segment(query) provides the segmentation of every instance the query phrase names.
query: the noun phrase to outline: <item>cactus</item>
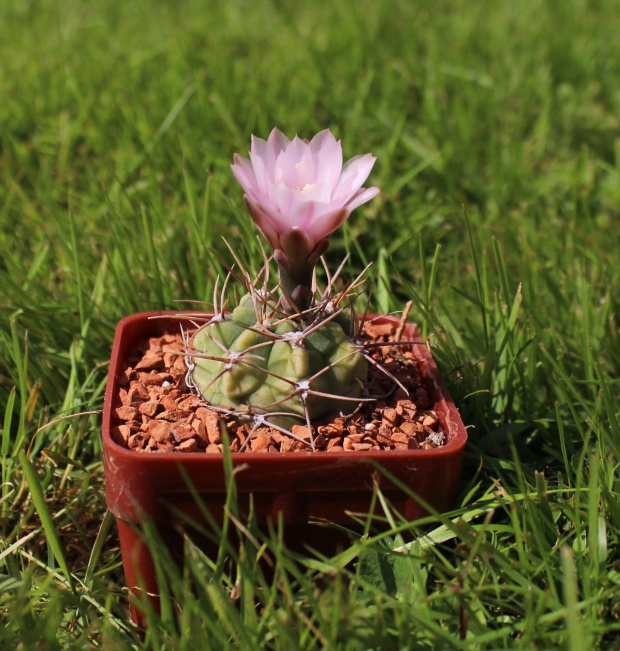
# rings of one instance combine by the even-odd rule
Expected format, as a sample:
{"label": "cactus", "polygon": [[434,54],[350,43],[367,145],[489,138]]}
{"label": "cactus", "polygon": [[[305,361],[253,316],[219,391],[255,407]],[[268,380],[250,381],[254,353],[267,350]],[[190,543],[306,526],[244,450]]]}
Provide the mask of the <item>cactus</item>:
{"label": "cactus", "polygon": [[193,360],[192,381],[201,395],[209,404],[228,406],[238,410],[272,414],[268,422],[281,425],[294,423],[294,417],[315,420],[340,412],[347,414],[354,410],[359,402],[367,375],[367,361],[357,345],[347,337],[343,328],[346,323],[340,311],[329,315],[321,314],[312,323],[305,323],[296,318],[261,319],[250,294],[242,298],[239,304],[229,316],[203,326],[193,337],[192,344],[194,351]]}
{"label": "cactus", "polygon": [[[242,281],[248,293],[230,314],[225,314],[223,289],[219,311],[217,305],[217,289],[214,293],[214,316],[197,331],[188,343],[188,381],[211,407],[241,418],[253,419],[253,431],[263,423],[271,425],[297,438],[288,428],[301,419],[308,427],[310,448],[314,449],[310,422],[336,413],[350,414],[365,400],[374,400],[363,395],[369,363],[375,363],[363,348],[357,332],[349,339],[350,323],[345,317],[343,305],[348,301],[351,308],[361,276],[337,292],[333,289],[342,265],[332,278],[327,271],[328,285],[323,293],[317,291],[315,265],[328,246],[329,237],[348,217],[353,210],[378,195],[378,188],[362,188],[375,162],[373,155],[356,156],[343,166],[341,145],[327,129],[308,142],[296,137],[291,141],[275,128],[267,141],[253,137],[249,161],[235,154],[232,171],[245,193],[244,197],[252,219],[271,247],[274,255],[264,260],[262,289],[257,289],[258,279],[252,280],[231,250],[242,271]],[[278,265],[279,281],[275,288],[268,288],[269,268],[272,259]]]}

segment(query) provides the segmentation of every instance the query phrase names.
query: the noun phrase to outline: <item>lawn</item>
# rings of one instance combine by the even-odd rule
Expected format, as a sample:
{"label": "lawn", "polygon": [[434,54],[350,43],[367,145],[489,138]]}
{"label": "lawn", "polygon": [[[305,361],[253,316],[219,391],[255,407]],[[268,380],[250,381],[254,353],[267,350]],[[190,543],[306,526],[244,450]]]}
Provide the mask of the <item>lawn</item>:
{"label": "lawn", "polygon": [[[160,2],[30,2],[0,3],[0,411],[2,470],[0,501],[0,649],[68,649],[328,648],[339,649],[620,649],[620,260],[620,13],[615,0],[424,0]],[[100,430],[103,393],[115,323],[130,312],[178,308],[182,300],[209,300],[221,266],[207,248],[230,261],[222,236],[234,241],[236,251],[254,270],[261,265],[260,245],[229,166],[234,152],[246,153],[251,133],[265,138],[273,127],[308,138],[327,126],[342,140],[346,157],[371,151],[378,158],[369,183],[381,187],[379,198],[355,211],[325,256],[333,268],[350,252],[346,273],[352,276],[373,260],[377,276],[371,307],[378,312],[397,311],[413,299],[412,316],[427,337],[470,434],[460,492],[453,511],[416,522],[394,521],[390,533],[356,541],[336,558],[295,557],[273,535],[260,553],[249,543],[214,561],[190,544],[183,572],[158,554],[170,590],[143,640],[131,626],[115,527],[104,501]],[[266,550],[276,567],[267,573],[257,557]]]}

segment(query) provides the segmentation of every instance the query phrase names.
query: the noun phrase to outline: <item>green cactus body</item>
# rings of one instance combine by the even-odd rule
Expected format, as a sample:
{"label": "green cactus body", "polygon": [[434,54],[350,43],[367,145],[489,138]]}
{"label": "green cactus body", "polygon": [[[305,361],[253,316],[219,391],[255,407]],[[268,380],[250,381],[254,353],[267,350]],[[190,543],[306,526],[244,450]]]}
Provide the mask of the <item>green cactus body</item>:
{"label": "green cactus body", "polygon": [[[225,319],[203,327],[194,335],[192,343],[196,353],[215,358],[195,357],[192,378],[201,396],[211,405],[223,405],[237,409],[250,407],[265,412],[286,412],[306,417],[298,383],[310,380],[305,400],[310,420],[319,419],[338,412],[349,413],[355,409],[357,402],[341,398],[360,398],[366,380],[368,363],[345,333],[341,324],[334,319],[323,323],[303,338],[301,344],[295,345],[296,321],[290,320],[280,323],[270,330],[270,336],[259,334],[260,330],[251,297],[245,296],[232,314]],[[290,425],[292,420],[279,417],[270,417],[270,422]],[[337,397],[315,396],[312,391]]]}

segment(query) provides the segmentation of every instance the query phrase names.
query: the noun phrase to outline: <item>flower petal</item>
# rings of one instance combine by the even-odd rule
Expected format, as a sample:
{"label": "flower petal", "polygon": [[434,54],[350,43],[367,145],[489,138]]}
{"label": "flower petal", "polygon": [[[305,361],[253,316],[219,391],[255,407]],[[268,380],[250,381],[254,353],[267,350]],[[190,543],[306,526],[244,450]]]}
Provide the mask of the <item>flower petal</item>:
{"label": "flower petal", "polygon": [[289,224],[289,228],[294,223],[293,214],[293,207],[300,201],[301,193],[297,189],[289,187],[285,184],[281,182],[275,186],[275,204],[280,213],[287,216],[285,221]]}
{"label": "flower petal", "polygon": [[316,176],[316,170],[315,159],[312,154],[310,147],[306,145],[301,158],[295,166],[297,173],[297,178],[296,187],[302,191],[306,190],[308,186],[315,186]]}
{"label": "flower petal", "polygon": [[291,223],[295,226],[309,232],[313,220],[320,211],[325,209],[325,205],[312,201],[299,201],[292,207],[291,216]]}
{"label": "flower petal", "polygon": [[329,129],[324,129],[313,137],[309,144],[310,149],[313,155],[317,155],[325,148],[329,148],[339,143]]}
{"label": "flower petal", "polygon": [[300,227],[304,229],[316,242],[330,236],[336,229],[344,223],[352,211],[348,207],[342,208],[330,209],[330,207],[312,202],[296,205],[296,216],[299,220]]}
{"label": "flower petal", "polygon": [[290,188],[298,187],[298,170],[297,165],[301,160],[304,153],[308,148],[308,144],[304,142],[296,136],[286,149],[279,154],[276,160],[274,172],[274,183],[283,183]]}
{"label": "flower petal", "polygon": [[270,188],[272,185],[267,169],[269,164],[268,160],[254,153],[250,152],[250,158],[256,181],[257,186],[261,193],[267,196],[270,196]]}
{"label": "flower petal", "polygon": [[325,238],[318,243],[311,252],[308,259],[309,263],[314,264],[325,252],[329,246],[329,238]]}
{"label": "flower petal", "polygon": [[342,147],[340,141],[337,141],[328,129],[326,129],[315,136],[309,144],[310,149],[314,156],[316,170],[314,182],[318,185],[323,185],[329,188],[331,194],[334,190],[338,182],[342,169],[343,162]]}
{"label": "flower petal", "polygon": [[249,212],[255,224],[273,249],[279,248],[279,238],[281,233],[285,230],[273,217],[273,213],[267,210],[260,204],[254,201],[246,195],[244,198]]}
{"label": "flower petal", "polygon": [[230,166],[233,174],[245,192],[251,191],[255,192],[259,189],[251,162],[235,153],[233,157],[235,163]]}
{"label": "flower petal", "polygon": [[368,177],[374,165],[376,158],[370,154],[356,156],[350,159],[344,166],[338,183],[333,194],[333,201],[342,200],[349,201],[361,187]]}
{"label": "flower petal", "polygon": [[269,150],[273,153],[274,161],[280,153],[288,147],[290,143],[290,139],[277,128],[274,128],[271,132],[268,138],[267,143]]}
{"label": "flower petal", "polygon": [[378,195],[380,191],[378,187],[372,187],[368,188],[361,188],[346,204],[346,208],[351,211],[363,204],[369,201]]}
{"label": "flower petal", "polygon": [[262,192],[271,196],[270,186],[273,182],[275,165],[278,154],[287,147],[290,141],[285,135],[276,128],[272,130],[268,140],[266,141],[260,138],[252,136],[252,140],[250,152],[250,159],[254,169],[258,184]]}

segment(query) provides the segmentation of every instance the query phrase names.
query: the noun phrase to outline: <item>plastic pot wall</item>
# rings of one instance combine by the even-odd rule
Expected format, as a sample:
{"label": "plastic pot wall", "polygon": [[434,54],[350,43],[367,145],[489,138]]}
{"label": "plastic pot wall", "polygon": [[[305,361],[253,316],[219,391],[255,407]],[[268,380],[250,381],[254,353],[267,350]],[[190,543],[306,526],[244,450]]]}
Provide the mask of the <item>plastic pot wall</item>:
{"label": "plastic pot wall", "polygon": [[[378,477],[381,490],[396,509],[410,521],[427,513],[415,500],[407,496],[377,471],[378,465],[407,486],[424,501],[440,512],[451,507],[458,485],[467,435],[461,419],[427,348],[421,345],[412,347],[422,364],[430,399],[448,441],[443,447],[417,450],[260,454],[232,453],[240,505],[248,502],[251,493],[258,524],[283,521],[285,541],[293,547],[306,543],[326,553],[334,552],[343,539],[338,530],[310,524],[310,520],[320,520],[352,527],[353,521],[346,512],[367,513],[370,509],[374,481]],[[179,312],[148,312],[135,314],[120,321],[115,332],[103,413],[103,445],[107,504],[117,519],[124,568],[129,589],[135,592],[140,583],[151,596],[158,593],[152,558],[135,527],[145,516],[158,527],[172,554],[180,556],[183,540],[176,533],[180,521],[179,512],[206,527],[206,523],[188,488],[187,477],[215,519],[221,522],[224,516],[225,476],[222,456],[204,453],[148,453],[132,451],[117,444],[111,437],[115,408],[120,405],[118,381],[127,365],[129,353],[142,339],[180,331]],[[416,326],[408,323],[404,336],[411,341],[419,338]],[[132,605],[132,614],[138,626],[144,623],[142,615]],[[204,318],[206,313],[195,314]]]}

